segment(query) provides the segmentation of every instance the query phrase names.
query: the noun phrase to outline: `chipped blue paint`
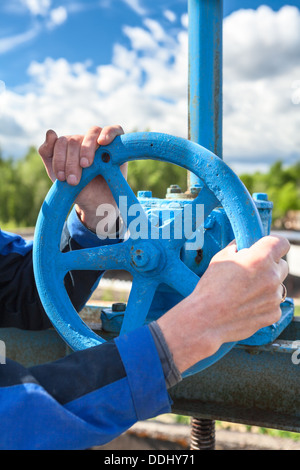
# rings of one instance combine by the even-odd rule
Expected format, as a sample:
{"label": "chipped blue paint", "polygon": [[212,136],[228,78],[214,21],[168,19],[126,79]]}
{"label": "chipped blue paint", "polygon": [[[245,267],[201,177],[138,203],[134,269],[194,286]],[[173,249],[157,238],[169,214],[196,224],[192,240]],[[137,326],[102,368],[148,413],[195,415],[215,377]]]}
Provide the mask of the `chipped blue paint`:
{"label": "chipped blue paint", "polygon": [[[257,209],[244,185],[226,164],[214,154],[197,144],[181,138],[159,133],[133,133],[118,137],[108,146],[98,149],[93,166],[84,170],[80,184],[74,188],[63,182],[55,182],[48,194],[40,211],[36,228],[33,258],[36,281],[40,296],[48,316],[59,333],[73,350],[78,350],[93,346],[104,341],[83,322],[73,307],[65,290],[63,280],[66,273],[72,269],[92,270],[125,269],[133,275],[133,284],[121,331],[121,335],[144,323],[159,284],[166,284],[184,297],[188,296],[194,289],[199,280],[198,276],[181,261],[180,252],[187,239],[162,239],[160,229],[156,226],[154,239],[134,240],[130,237],[122,243],[111,246],[104,246],[65,253],[59,251],[60,238],[64,222],[69,210],[80,191],[98,174],[104,175],[117,202],[122,195],[127,197],[128,205],[137,204],[141,215],[150,230],[150,220],[139,201],[120,172],[119,166],[127,161],[146,159],[155,159],[176,164],[194,172],[201,180],[203,187],[200,193],[191,203],[194,209],[199,204],[204,204],[205,219],[218,206],[222,206],[230,223],[239,249],[249,247],[263,235],[263,229]],[[224,344],[215,355],[203,361],[193,368],[193,373],[209,366],[229,351],[235,344]],[[137,253],[144,252],[142,262],[137,265],[136,261]],[[127,218],[128,225],[134,220],[123,214]],[[156,256],[148,256],[154,252]],[[169,223],[174,226],[174,220]]]}

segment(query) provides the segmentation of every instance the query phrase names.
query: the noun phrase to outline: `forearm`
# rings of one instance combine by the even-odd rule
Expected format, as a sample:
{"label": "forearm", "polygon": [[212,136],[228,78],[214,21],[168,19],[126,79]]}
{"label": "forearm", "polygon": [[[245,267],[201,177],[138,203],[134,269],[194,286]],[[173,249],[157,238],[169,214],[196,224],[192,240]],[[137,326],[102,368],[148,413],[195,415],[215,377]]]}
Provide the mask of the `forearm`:
{"label": "forearm", "polygon": [[171,404],[167,391],[160,361],[149,328],[145,326],[115,340],[98,346],[74,353],[58,361],[27,369],[16,363],[9,361],[0,367],[0,416],[3,429],[5,429],[0,444],[0,449],[60,449],[69,450],[84,449],[106,443],[129,428],[138,420],[147,419],[170,411]]}
{"label": "forearm", "polygon": [[[220,346],[219,338],[209,326],[205,320],[209,315],[209,311],[205,309],[201,316],[199,305],[201,299],[189,296],[156,321],[159,326],[167,344],[176,366],[181,374],[198,362],[210,356],[216,352]],[[198,312],[198,315],[193,315],[192,312]]]}

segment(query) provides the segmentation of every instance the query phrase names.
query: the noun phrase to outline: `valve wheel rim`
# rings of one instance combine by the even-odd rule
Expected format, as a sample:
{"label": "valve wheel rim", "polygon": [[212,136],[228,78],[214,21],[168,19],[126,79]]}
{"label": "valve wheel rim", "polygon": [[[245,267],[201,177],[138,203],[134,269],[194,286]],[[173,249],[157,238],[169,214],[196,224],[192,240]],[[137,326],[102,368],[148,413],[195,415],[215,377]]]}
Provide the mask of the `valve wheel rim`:
{"label": "valve wheel rim", "polygon": [[[149,226],[150,222],[140,203],[120,171],[120,166],[127,161],[146,159],[156,159],[175,164],[195,173],[204,183],[203,189],[193,203],[205,202],[206,206],[205,219],[218,203],[222,205],[232,226],[238,249],[247,248],[263,236],[262,225],[255,205],[247,190],[239,179],[223,160],[199,145],[181,138],[159,133],[132,133],[117,137],[109,146],[101,147],[96,152],[94,164],[90,167],[83,170],[81,180],[78,186],[72,187],[65,182],[55,182],[46,197],[37,220],[33,253],[33,263],[36,282],[40,297],[46,312],[53,325],[64,340],[75,351],[102,344],[105,340],[90,329],[82,320],[74,308],[64,287],[64,275],[71,269],[100,269],[97,260],[101,259],[103,269],[125,269],[133,274],[133,283],[123,322],[121,335],[143,324],[151,305],[157,286],[163,282],[174,288],[184,296],[190,295],[200,278],[179,259],[179,253],[182,240],[162,240],[165,254],[170,250],[178,252],[178,259],[173,260],[168,255],[164,269],[154,275],[141,273],[130,265],[130,251],[132,240],[110,245],[80,250],[62,254],[60,250],[60,242],[63,225],[71,206],[82,189],[96,176],[100,174],[105,178],[116,201],[121,196],[127,196],[128,207],[137,203]],[[225,355],[236,343],[223,344],[213,356],[203,360],[187,371],[184,375],[190,375],[208,367]],[[178,274],[170,278],[168,274],[171,269]],[[142,309],[144,314],[139,314]]]}

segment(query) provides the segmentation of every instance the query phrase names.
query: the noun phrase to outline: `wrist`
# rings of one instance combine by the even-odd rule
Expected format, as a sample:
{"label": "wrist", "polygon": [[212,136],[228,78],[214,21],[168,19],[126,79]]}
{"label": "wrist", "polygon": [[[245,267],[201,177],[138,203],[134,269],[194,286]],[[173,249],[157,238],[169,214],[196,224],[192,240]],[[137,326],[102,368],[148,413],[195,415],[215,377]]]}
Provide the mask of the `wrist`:
{"label": "wrist", "polygon": [[[79,205],[75,205],[75,209],[78,217],[83,225],[88,229],[97,235],[100,239],[111,238],[115,238],[123,228],[123,224],[120,215],[118,207],[114,205],[108,204],[103,204],[102,206],[98,206],[97,210],[90,210],[82,209]],[[98,211],[99,207],[104,210]]]}
{"label": "wrist", "polygon": [[81,209],[76,203],[75,207],[76,213],[79,219],[84,226],[91,231],[95,233],[96,233],[96,229],[99,218],[96,217],[96,210],[92,211],[85,210]]}
{"label": "wrist", "polygon": [[207,305],[204,301],[202,302],[198,295],[192,294],[156,321],[161,329],[179,372],[182,373],[198,362],[212,355],[218,350],[222,343],[217,332],[208,321],[209,311],[201,305]]}

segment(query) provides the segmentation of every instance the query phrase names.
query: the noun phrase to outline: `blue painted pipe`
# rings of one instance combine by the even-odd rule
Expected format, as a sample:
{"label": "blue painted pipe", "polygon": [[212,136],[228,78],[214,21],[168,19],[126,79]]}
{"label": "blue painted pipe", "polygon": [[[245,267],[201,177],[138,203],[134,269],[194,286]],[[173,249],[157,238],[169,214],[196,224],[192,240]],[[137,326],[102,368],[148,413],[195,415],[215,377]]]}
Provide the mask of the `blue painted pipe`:
{"label": "blue painted pipe", "polygon": [[[222,44],[223,22],[223,0],[188,0],[189,30],[189,125],[189,139],[208,149],[222,159]],[[201,180],[195,175],[191,173],[189,177],[189,188],[201,185]]]}

